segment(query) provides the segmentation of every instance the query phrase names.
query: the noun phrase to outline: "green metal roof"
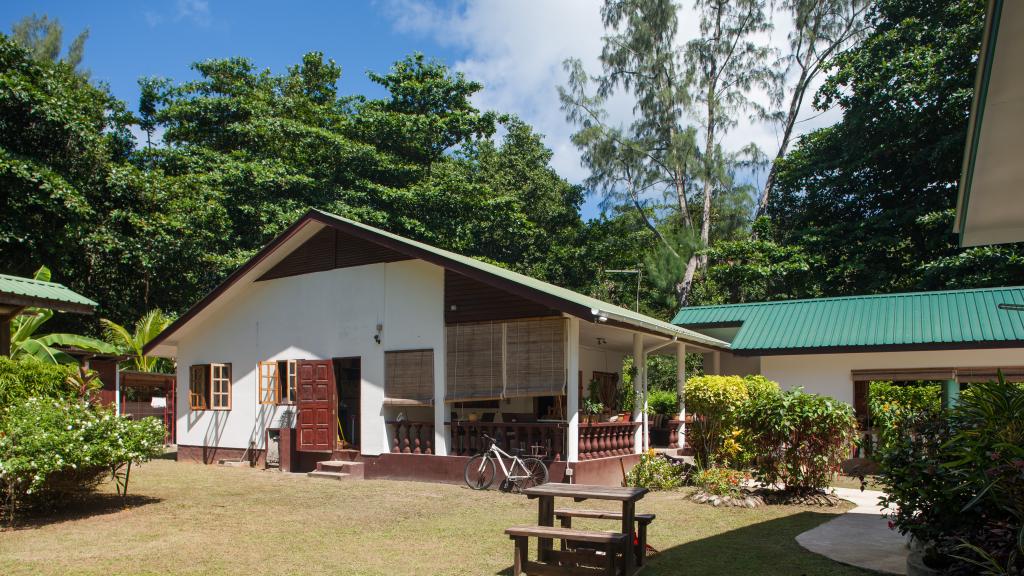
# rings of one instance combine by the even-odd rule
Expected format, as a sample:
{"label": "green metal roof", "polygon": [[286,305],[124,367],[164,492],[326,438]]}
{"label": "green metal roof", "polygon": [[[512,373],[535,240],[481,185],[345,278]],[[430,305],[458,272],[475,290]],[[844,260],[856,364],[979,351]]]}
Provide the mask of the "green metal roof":
{"label": "green metal roof", "polygon": [[731,343],[732,352],[742,354],[782,354],[799,352],[849,351],[883,349],[926,349],[1024,346],[1024,311],[999,308],[1000,303],[1024,306],[1024,287],[995,288],[828,298],[682,308],[672,322],[696,330],[729,327],[739,327]]}
{"label": "green metal roof", "polygon": [[69,305],[67,308],[73,311],[80,311],[86,308],[90,309],[96,307],[97,303],[77,293],[58,283],[50,282],[15,276],[0,274],[0,303],[4,302],[6,296],[6,300],[25,305],[34,305],[47,306],[62,309],[61,304]]}
{"label": "green metal roof", "polygon": [[312,210],[328,218],[337,220],[400,243],[427,251],[444,258],[501,278],[597,312],[594,316],[602,316],[641,328],[652,330],[696,344],[701,344],[718,349],[728,349],[729,344],[720,340],[616,305],[485,262],[410,239],[331,213],[316,209]]}

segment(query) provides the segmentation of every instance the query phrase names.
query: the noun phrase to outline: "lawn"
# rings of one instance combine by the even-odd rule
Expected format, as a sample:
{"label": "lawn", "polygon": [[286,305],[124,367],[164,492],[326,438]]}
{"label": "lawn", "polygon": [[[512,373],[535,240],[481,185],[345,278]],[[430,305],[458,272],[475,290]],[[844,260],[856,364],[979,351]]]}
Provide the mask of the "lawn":
{"label": "lawn", "polygon": [[[0,575],[145,574],[236,574],[248,576],[267,574],[422,575],[509,575],[513,545],[503,533],[505,526],[536,523],[536,503],[523,497],[491,491],[480,493],[459,486],[391,481],[338,482],[256,470],[194,465],[160,459],[133,470],[131,506],[123,510],[109,491],[61,516],[40,519],[0,533]],[[648,539],[661,553],[651,559],[644,576],[691,574],[703,576],[756,574],[797,576],[870,574],[806,552],[793,540],[796,535],[827,520],[841,511],[794,507],[768,507],[757,509],[718,509],[687,501],[684,492],[652,493],[638,504],[638,511],[657,513]],[[577,526],[610,528],[608,523],[577,522]]]}

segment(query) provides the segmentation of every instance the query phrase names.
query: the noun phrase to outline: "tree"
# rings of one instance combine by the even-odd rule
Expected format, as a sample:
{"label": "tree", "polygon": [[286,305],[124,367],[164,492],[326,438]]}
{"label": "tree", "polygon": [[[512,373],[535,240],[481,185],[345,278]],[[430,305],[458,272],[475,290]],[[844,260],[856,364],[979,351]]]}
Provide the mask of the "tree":
{"label": "tree", "polygon": [[38,61],[59,62],[66,64],[72,69],[77,70],[83,58],[85,43],[89,36],[88,27],[78,34],[72,41],[64,58],[60,58],[60,53],[63,46],[63,28],[58,19],[50,19],[45,15],[39,16],[32,14],[21,19],[12,26],[12,39],[18,44],[28,50],[34,60]]}
{"label": "tree", "polygon": [[[710,245],[715,229],[716,207],[735,208],[746,191],[732,179],[737,169],[743,167],[744,160],[759,162],[762,155],[752,146],[738,152],[723,151],[720,138],[736,123],[738,113],[760,109],[747,95],[753,87],[769,87],[774,77],[766,61],[770,50],[755,43],[751,37],[770,28],[762,0],[695,2],[701,21],[701,37],[677,47],[678,7],[669,0],[608,0],[601,11],[608,32],[601,55],[602,75],[594,79],[596,93],[588,94],[589,79],[578,60],[566,61],[569,83],[559,91],[567,118],[580,128],[572,137],[591,173],[587,185],[604,193],[604,209],[614,204],[629,204],[660,243],[648,260],[653,276],[673,294],[677,305],[686,305],[696,272],[707,262],[698,248]],[[625,90],[633,96],[636,120],[626,128],[610,126],[602,106],[616,90]],[[700,207],[691,208],[690,196],[700,193]],[[695,116],[697,127],[689,123]]]}
{"label": "tree", "polygon": [[108,319],[100,320],[104,327],[104,334],[106,341],[116,348],[118,354],[130,355],[129,365],[134,370],[145,372],[169,372],[173,365],[163,359],[144,355],[143,349],[147,343],[158,335],[174,321],[173,317],[167,316],[159,309],[152,309],[135,322],[132,331]]}
{"label": "tree", "polygon": [[[700,239],[705,246],[709,245],[711,228],[713,195],[722,188],[727,174],[736,166],[739,155],[722,150],[721,140],[730,129],[736,126],[739,114],[750,110],[762,118],[765,114],[765,107],[749,98],[751,88],[759,87],[770,91],[772,100],[777,101],[779,95],[774,93],[777,79],[768,62],[772,50],[753,41],[753,36],[771,30],[762,0],[697,0],[695,4],[699,14],[701,36],[688,42],[685,49],[685,60],[692,71],[690,78],[693,109],[699,110],[700,125],[704,132],[703,147],[696,172],[703,188]],[[685,306],[696,269],[706,267],[707,254],[701,252],[692,254],[687,264],[680,296],[680,304]],[[753,162],[760,162],[762,154],[752,145],[742,152]]]}
{"label": "tree", "polygon": [[859,45],[833,58],[833,72],[814,99],[819,111],[838,106],[843,112],[842,122],[806,135],[778,164],[777,192],[768,204],[776,242],[820,256],[822,265],[813,267],[810,280],[825,296],[973,286],[1012,285],[1024,282],[1021,245],[960,249],[951,230],[967,122],[972,99],[985,7],[982,0],[882,0],[872,5],[867,18],[873,30]]}
{"label": "tree", "polygon": [[[823,71],[831,58],[851,43],[862,36],[865,31],[863,15],[869,5],[866,0],[786,0],[781,3],[781,8],[789,13],[794,28],[788,35],[789,51],[781,61],[782,67],[780,81],[784,82],[795,73],[795,80],[786,90],[789,96],[786,110],[771,114],[770,118],[782,132],[775,158],[782,158],[788,150],[792,139],[793,130],[803,106],[807,91],[813,82]],[[758,200],[757,215],[764,211],[775,183],[777,168],[773,161]]]}

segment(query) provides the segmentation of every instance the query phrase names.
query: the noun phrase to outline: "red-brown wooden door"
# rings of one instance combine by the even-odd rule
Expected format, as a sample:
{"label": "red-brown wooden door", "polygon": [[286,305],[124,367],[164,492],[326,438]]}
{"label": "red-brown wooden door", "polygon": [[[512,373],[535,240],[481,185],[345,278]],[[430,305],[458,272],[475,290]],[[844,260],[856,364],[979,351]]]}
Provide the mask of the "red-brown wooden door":
{"label": "red-brown wooden door", "polygon": [[337,433],[337,407],[334,374],[331,360],[298,360],[298,450],[310,452],[330,452],[334,450]]}

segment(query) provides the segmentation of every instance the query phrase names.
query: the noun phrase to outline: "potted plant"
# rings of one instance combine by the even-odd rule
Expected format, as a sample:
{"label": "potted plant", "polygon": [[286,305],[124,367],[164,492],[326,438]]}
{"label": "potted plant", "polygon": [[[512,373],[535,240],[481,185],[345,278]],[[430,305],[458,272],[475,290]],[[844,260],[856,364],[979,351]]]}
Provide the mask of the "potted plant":
{"label": "potted plant", "polygon": [[599,421],[599,415],[603,412],[604,408],[603,404],[595,399],[587,398],[584,401],[583,409],[585,416],[587,422],[594,422]]}

